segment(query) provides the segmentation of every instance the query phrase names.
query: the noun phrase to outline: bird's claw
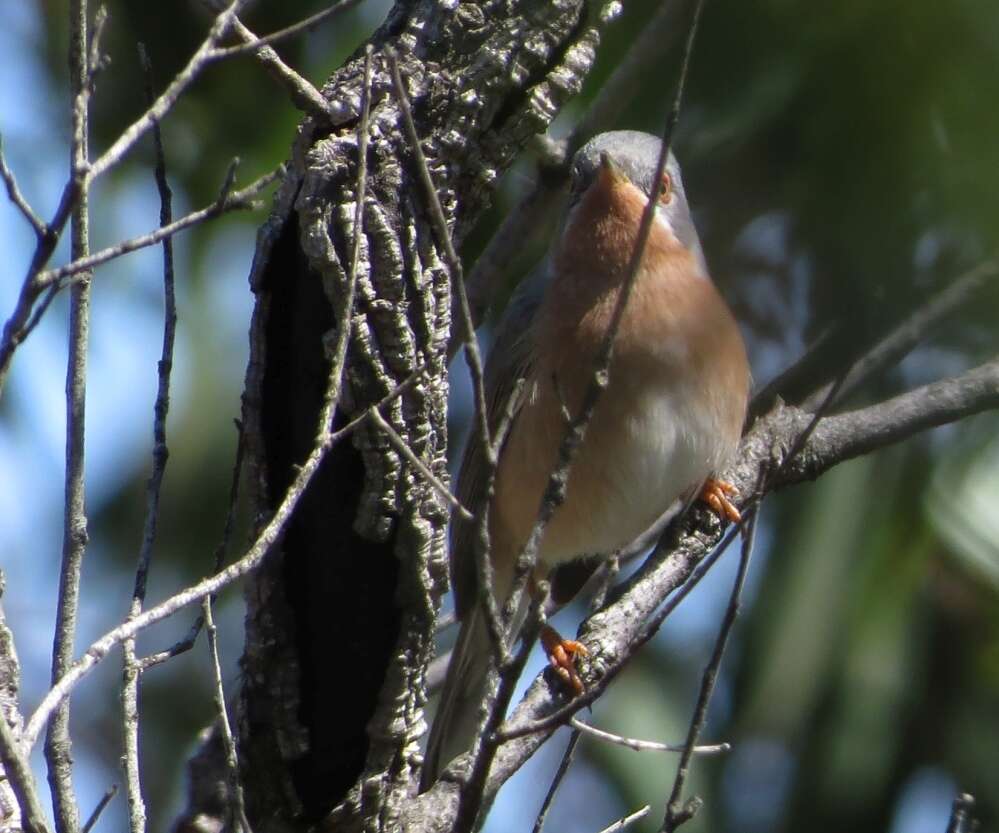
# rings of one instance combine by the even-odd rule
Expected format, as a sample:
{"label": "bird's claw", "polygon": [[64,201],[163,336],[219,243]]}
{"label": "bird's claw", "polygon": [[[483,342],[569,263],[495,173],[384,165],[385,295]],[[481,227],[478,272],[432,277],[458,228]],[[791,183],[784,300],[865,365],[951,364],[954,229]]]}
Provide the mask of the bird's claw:
{"label": "bird's claw", "polygon": [[718,515],[721,520],[727,520],[733,523],[738,523],[742,520],[740,512],[734,504],[729,500],[729,496],[733,496],[737,494],[735,487],[725,481],[709,478],[705,482],[698,498],[706,503]]}
{"label": "bird's claw", "polygon": [[540,637],[541,643],[555,672],[566,685],[571,688],[575,696],[582,694],[585,687],[575,665],[576,656],[586,656],[588,652],[584,645],[577,641],[564,639],[556,630],[546,625],[542,630]]}

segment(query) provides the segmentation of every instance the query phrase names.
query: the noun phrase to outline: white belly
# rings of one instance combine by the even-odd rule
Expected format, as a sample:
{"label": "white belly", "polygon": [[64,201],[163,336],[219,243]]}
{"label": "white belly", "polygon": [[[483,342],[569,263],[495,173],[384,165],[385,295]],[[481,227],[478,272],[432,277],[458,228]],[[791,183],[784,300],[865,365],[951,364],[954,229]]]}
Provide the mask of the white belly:
{"label": "white belly", "polygon": [[595,417],[572,470],[565,504],[556,512],[542,542],[540,558],[552,565],[587,554],[609,554],[627,545],[650,527],[674,502],[706,478],[725,455],[710,414],[705,413],[703,401],[698,408],[690,391],[646,392],[636,397],[614,398],[612,389]]}

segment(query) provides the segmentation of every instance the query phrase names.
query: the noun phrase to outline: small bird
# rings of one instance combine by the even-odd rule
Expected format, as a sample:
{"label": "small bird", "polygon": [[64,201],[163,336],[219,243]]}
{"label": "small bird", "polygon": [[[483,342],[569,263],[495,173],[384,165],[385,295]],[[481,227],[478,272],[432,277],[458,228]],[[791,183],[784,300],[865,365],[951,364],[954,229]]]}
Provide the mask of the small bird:
{"label": "small bird", "polygon": [[[499,457],[488,519],[494,594],[501,608],[511,589],[515,562],[535,522],[570,416],[578,413],[632,258],[644,209],[650,199],[655,201],[655,221],[614,344],[608,387],[602,393],[569,474],[564,503],[554,513],[542,536],[530,587],[559,566],[587,556],[610,556],[638,538],[675,504],[700,496],[725,518],[738,519],[728,485],[712,478],[735,455],[746,412],[750,375],[744,344],[734,317],[712,283],[685,196],[678,163],[671,152],[663,179],[653,182],[661,145],[657,137],[632,130],[599,134],[576,153],[571,166],[571,190],[565,214],[545,262],[514,296],[499,328],[485,371],[488,423],[494,432],[520,379],[525,380]],[[449,760],[471,748],[480,722],[492,652],[484,615],[476,597],[475,524],[455,520],[451,530],[451,578],[460,629],[428,743],[420,788],[429,789]],[[489,469],[481,444],[473,436],[466,445],[456,495],[473,511],[485,501]],[[583,689],[571,660],[583,646],[549,634],[545,646],[577,693]]]}

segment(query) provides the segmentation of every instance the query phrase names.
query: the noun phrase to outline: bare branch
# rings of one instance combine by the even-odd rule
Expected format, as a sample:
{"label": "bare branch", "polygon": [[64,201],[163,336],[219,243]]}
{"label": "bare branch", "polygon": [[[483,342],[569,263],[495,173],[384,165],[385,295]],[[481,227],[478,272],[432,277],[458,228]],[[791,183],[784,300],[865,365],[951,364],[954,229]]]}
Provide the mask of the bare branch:
{"label": "bare branch", "polygon": [[90,833],[90,832],[112,799],[117,795],[119,788],[117,784],[113,784],[106,791],[84,824],[81,828],[81,833]]}
{"label": "bare branch", "polygon": [[105,263],[137,250],[158,244],[184,230],[212,219],[232,210],[252,210],[259,207],[252,198],[284,175],[285,170],[283,164],[236,192],[228,192],[223,188],[219,198],[207,207],[190,213],[181,218],[144,235],[138,236],[101,250],[91,255],[74,260],[64,266],[39,272],[34,283],[41,289],[54,285],[67,278]]}
{"label": "bare branch", "polygon": [[541,807],[531,833],[541,833],[552,805],[559,788],[562,784],[572,762],[581,737],[581,732],[577,729],[571,736]]}
{"label": "bare branch", "polygon": [[247,0],[232,0],[215,18],[207,36],[181,71],[176,75],[167,88],[145,112],[128,127],[108,149],[89,167],[87,178],[91,181],[100,177],[127,155],[144,135],[171,110],[181,96],[212,60],[213,51],[230,30],[233,21]]}
{"label": "bare branch", "polygon": [[634,643],[629,645],[630,650],[618,654],[599,679],[588,684],[587,689],[580,695],[536,721],[525,722],[509,721],[497,731],[496,736],[500,744],[532,735],[547,734],[571,719],[574,715],[597,700],[603,693],[610,682],[639,648],[652,637],[664,621],[699,583],[724,552],[740,530],[741,523],[731,527],[718,545],[713,545],[689,575],[681,578],[664,592],[663,596],[678,587],[656,614],[634,637]]}
{"label": "bare branch", "polygon": [[233,804],[233,815],[244,833],[253,833],[247,817],[243,792],[239,774],[239,764],[236,746],[226,706],[221,668],[217,640],[217,632],[212,613],[212,596],[205,596],[202,601],[202,609],[213,673],[214,687],[213,692],[226,757],[230,794]]}
{"label": "bare branch", "polygon": [[[983,262],[949,282],[945,288],[916,309],[856,361],[842,382],[844,395],[854,391],[861,384],[877,373],[897,362],[922,341],[939,325],[975,298],[999,273],[999,266],[993,258]],[[814,365],[831,349],[842,326],[840,322],[819,335],[805,353],[755,394],[749,407],[749,422],[769,411],[779,397],[783,397],[791,386],[799,389],[815,376]],[[828,383],[812,393],[802,405],[806,409],[811,409],[829,391]]]}
{"label": "bare branch", "polygon": [[[251,52],[263,47],[313,29],[323,22],[360,4],[363,0],[342,0],[325,9],[303,19],[298,22],[264,36],[257,36],[245,29],[253,40],[246,40],[242,45],[217,49],[213,55],[218,59],[224,59]],[[237,32],[242,38],[244,29],[237,28]]]}
{"label": "bare branch", "polygon": [[[12,313],[4,325],[0,346],[0,391],[1,395],[15,350],[37,323],[40,316],[31,316],[35,301],[44,288],[37,285],[35,279],[39,271],[52,255],[78,198],[85,177],[79,172],[64,188],[59,205],[51,222],[46,225],[46,232],[38,241]],[[51,301],[54,293],[49,292],[42,306],[44,310]]]}
{"label": "bare branch", "polygon": [[453,291],[458,296],[462,344],[465,348],[466,360],[471,374],[475,399],[475,415],[477,430],[477,439],[481,444],[487,460],[491,463],[495,462],[496,453],[490,442],[490,431],[488,423],[488,411],[485,394],[483,366],[464,282],[463,266],[453,244],[445,216],[416,131],[408,96],[401,76],[397,57],[394,51],[387,51],[394,87],[408,140],[415,160],[417,174],[421,183],[429,210],[431,222],[440,245],[444,250]]}
{"label": "bare branch", "polygon": [[[237,444],[230,485],[229,503],[221,539],[214,553],[213,569],[216,573],[221,570],[228,550],[234,524],[239,495],[239,488],[245,448],[242,425],[238,420],[234,420],[237,430]],[[139,672],[144,672],[150,668],[156,666],[192,649],[204,625],[204,616],[198,614],[186,636],[167,649],[144,657],[137,661]]]}
{"label": "bare branch", "polygon": [[[73,287],[70,303],[69,342],[66,378],[66,432],[62,560],[60,570],[56,620],[50,679],[55,683],[71,665],[74,651],[82,569],[88,538],[85,498],[85,429],[87,365],[90,316],[90,277],[85,273],[79,283]],[[71,178],[81,184],[71,212],[71,252],[74,259],[86,257],[89,251],[89,196],[85,172],[89,163],[89,101],[92,75],[89,57],[87,0],[71,0],[69,11],[69,59],[72,100]],[[72,748],[68,699],[56,709],[45,739],[45,756],[53,799],[55,822],[58,833],[78,833],[80,821],[72,777]]]}
{"label": "bare branch", "polygon": [[621,819],[598,832],[601,833],[618,833],[628,827],[632,824],[644,818],[650,811],[650,806],[646,804],[643,808]]}
{"label": "bare branch", "polygon": [[[143,833],[146,829],[146,808],[142,792],[139,750],[139,679],[144,666],[136,657],[134,637],[123,642],[123,665],[121,703],[121,719],[123,739],[122,767],[124,771],[130,833]],[[134,598],[129,616],[133,618],[141,609],[141,604]]]}
{"label": "bare branch", "polygon": [[468,521],[474,520],[474,516],[447,487],[412,450],[380,413],[377,408],[370,408],[370,419],[383,431],[393,445],[417,471],[456,511],[461,519]]}
{"label": "bare branch", "polygon": [[[289,93],[291,100],[296,107],[319,118],[336,123],[343,120],[343,114],[337,106],[323,97],[321,93],[306,79],[285,63],[268,43],[279,38],[272,36],[265,38],[259,38],[236,17],[233,27],[234,33],[244,41],[244,45],[217,50],[213,54],[215,58],[219,59],[255,51],[255,56]],[[361,0],[348,0],[312,17],[327,16],[334,12],[354,5]],[[274,34],[283,36],[288,29]]]}
{"label": "bare branch", "polygon": [[[794,458],[774,485],[781,486],[816,477],[836,464],[904,440],[922,431],[962,419],[984,411],[999,408],[999,357],[957,376],[929,384],[867,408],[827,417],[816,427],[814,434],[801,453]],[[802,411],[791,408],[778,409],[772,416],[774,423],[783,422],[783,418],[796,424],[807,422],[808,418]],[[773,440],[779,442],[779,432],[790,427],[773,425]]]}
{"label": "bare branch", "polygon": [[[549,732],[598,697],[718,557],[739,528],[732,526],[720,545],[721,529],[708,512],[698,508],[673,529],[671,542],[648,560],[639,572],[615,592],[613,602],[583,623],[580,634],[591,652],[589,667],[600,673],[587,679],[587,691],[561,708],[556,695],[538,680],[495,738],[505,746],[490,778],[491,790],[504,781],[537,748]],[[813,422],[813,415],[796,408],[780,405],[758,421],[743,441],[740,460],[724,477],[746,495],[759,483],[761,469],[768,471],[767,490],[771,491],[815,478],[841,461],[900,442],[918,432],[988,410],[999,410],[999,358],[956,377],[930,384],[876,405],[823,419],[789,465],[782,465],[798,436]],[[755,501],[751,499],[742,505],[747,510]]]}
{"label": "bare branch", "polygon": [[[490,556],[491,544],[489,533],[489,500],[484,500],[478,510],[475,553],[478,582],[478,603],[483,612],[495,658],[497,667],[502,668],[510,662],[510,650],[504,630],[501,614],[493,591],[494,573]],[[501,449],[515,417],[515,404],[520,398],[525,382],[521,378],[513,386],[495,435],[492,440],[492,449]],[[498,456],[494,454],[487,461],[485,496],[492,494],[498,469]]]}
{"label": "bare branch", "polygon": [[3,137],[0,133],[0,177],[5,183],[9,199],[21,212],[33,229],[39,241],[44,238],[48,230],[46,225],[34,211],[21,192],[17,184],[15,176],[7,164],[3,149]]}
{"label": "bare branch", "polygon": [[[166,423],[169,407],[169,394],[177,316],[174,286],[174,267],[172,239],[167,237],[163,239],[164,323],[161,356],[158,366],[158,388],[154,407],[152,469],[147,485],[147,502],[143,534],[136,572],[129,618],[133,618],[140,613],[145,601],[147,580],[158,524],[161,488],[168,458],[166,438]],[[123,645],[122,717],[124,744],[124,764],[130,833],[143,833],[146,828],[146,809],[142,793],[139,752],[139,681],[144,665],[137,660],[134,639],[127,639]],[[169,226],[172,220],[172,194],[167,179],[165,157],[159,124],[153,126],[155,158],[155,179],[160,199],[160,227]],[[138,44],[139,59],[144,72],[147,102],[153,101],[152,68],[143,44]]]}
{"label": "bare branch", "polygon": [[689,770],[689,765],[698,738],[706,722],[708,708],[726,645],[740,607],[742,593],[750,563],[754,544],[758,507],[754,507],[744,526],[741,554],[738,570],[728,604],[719,631],[712,654],[704,671],[698,697],[678,766],[670,798],[668,802],[662,829],[666,833],[670,833],[692,816],[691,809],[697,806],[689,803],[681,806],[680,801]]}
{"label": "bare branch", "polygon": [[[239,191],[229,193],[223,188],[223,196],[210,206],[187,215],[169,226],[104,249],[92,255],[74,257],[70,264],[54,269],[42,271],[42,266],[48,261],[58,242],[62,229],[78,199],[86,177],[80,172],[66,187],[54,219],[46,226],[47,233],[38,243],[13,312],[5,324],[0,342],[0,395],[7,376],[14,351],[32,331],[62,285],[61,281],[133,251],[156,244],[180,231],[231,210],[254,209],[258,207],[252,198],[274,181],[284,175],[284,167],[280,166]],[[46,288],[48,291],[42,303],[35,309],[36,299]]]}
{"label": "bare branch", "polygon": [[45,811],[40,802],[27,754],[22,750],[14,731],[9,724],[4,714],[0,714],[0,761],[2,761],[4,775],[11,784],[21,812],[21,822],[27,833],[50,833],[46,820]]}
{"label": "bare branch", "polygon": [[[45,272],[43,281],[38,281],[39,274],[52,255],[69,215],[86,186],[116,165],[131,151],[140,139],[169,113],[181,96],[211,63],[256,49],[258,58],[271,68],[292,92],[293,101],[334,121],[344,117],[304,79],[284,64],[267,44],[306,29],[360,1],[347,0],[264,39],[258,39],[238,21],[238,13],[247,0],[233,0],[216,15],[206,38],[163,93],[126,129],[103,155],[92,163],[86,160],[74,166],[73,175],[65,187],[53,219],[47,224],[36,215],[21,195],[0,151],[0,172],[11,198],[31,224],[39,240],[13,312],[5,324],[0,342],[0,394],[6,379],[13,353],[34,327],[54,296],[50,290],[41,309],[35,310],[35,302],[45,288],[62,279],[136,249],[155,244],[168,235],[217,215],[222,211],[206,209],[204,214],[197,212],[178,222],[176,226],[103,250],[92,260]],[[80,60],[86,75],[74,94],[74,109],[86,108],[96,74],[104,64],[99,59],[98,40],[95,36],[89,53]],[[248,207],[248,196],[256,191],[245,189],[232,197],[225,210]],[[245,47],[220,47],[220,43],[233,30],[248,43]],[[105,17],[100,11],[95,26],[95,35],[100,33]],[[74,144],[79,145],[79,131],[74,128]],[[270,183],[259,181],[260,189]]]}
{"label": "bare branch", "polygon": [[[686,744],[668,744],[623,736],[607,732],[596,728],[582,721],[574,716],[570,721],[570,725],[575,729],[603,741],[637,751],[671,752],[670,753],[682,752],[687,748]],[[730,751],[731,746],[728,742],[719,744],[697,745],[690,748],[693,754],[710,755],[724,753]]]}
{"label": "bare branch", "polygon": [[199,614],[186,635],[167,649],[137,659],[138,671],[142,673],[177,656],[193,649],[204,625],[203,616]]}
{"label": "bare branch", "polygon": [[316,443],[309,456],[299,470],[274,514],[242,558],[225,569],[183,590],[159,604],[109,631],[89,646],[87,650],[52,687],[42,700],[29,720],[22,741],[28,749],[32,746],[53,712],[72,690],[111,650],[151,625],[168,617],[190,604],[198,602],[206,596],[217,592],[241,578],[256,567],[280,536],[287,521],[332,445],[344,435],[342,431],[332,435],[327,428],[334,409],[332,393],[323,409],[324,429],[318,433]]}

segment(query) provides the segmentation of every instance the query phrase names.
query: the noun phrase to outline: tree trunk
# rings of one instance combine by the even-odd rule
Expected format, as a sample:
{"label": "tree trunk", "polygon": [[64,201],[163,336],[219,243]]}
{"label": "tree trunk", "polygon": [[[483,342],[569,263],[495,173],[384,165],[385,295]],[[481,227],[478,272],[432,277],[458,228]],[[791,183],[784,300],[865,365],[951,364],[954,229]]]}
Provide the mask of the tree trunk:
{"label": "tree trunk", "polygon": [[[259,239],[251,281],[256,297],[244,407],[244,432],[257,518],[267,519],[316,441],[317,423],[331,367],[330,347],[349,320],[349,349],[334,427],[341,427],[411,379],[413,383],[381,410],[386,420],[433,473],[446,482],[447,352],[451,323],[451,284],[440,241],[434,235],[393,90],[386,53],[396,50],[423,148],[456,245],[484,209],[496,180],[531,136],[544,131],[566,98],[577,91],[594,55],[598,35],[580,0],[454,3],[399,2],[373,39],[368,179],[355,305],[345,311],[357,181],[357,129],[363,86],[364,51],[359,51],[329,80],[323,91],[338,115],[334,124],[306,118],[294,145],[288,176]],[[425,671],[432,653],[434,618],[446,586],[447,503],[374,426],[364,426],[331,449],[274,551],[249,582],[239,748],[250,819],[255,831],[302,830],[323,819],[337,830],[400,830],[399,815],[415,794],[423,721]],[[450,818],[429,812],[425,829],[448,829]]]}

